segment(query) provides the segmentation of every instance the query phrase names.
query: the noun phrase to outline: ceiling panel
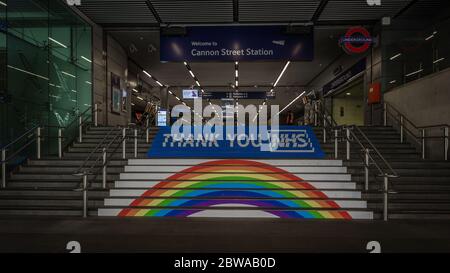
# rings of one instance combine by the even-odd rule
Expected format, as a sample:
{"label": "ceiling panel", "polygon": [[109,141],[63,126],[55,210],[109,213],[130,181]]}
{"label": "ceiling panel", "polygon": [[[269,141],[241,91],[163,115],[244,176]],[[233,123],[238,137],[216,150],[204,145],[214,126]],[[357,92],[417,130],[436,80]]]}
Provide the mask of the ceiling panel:
{"label": "ceiling panel", "polygon": [[148,7],[146,1],[140,0],[142,1],[98,0],[83,0],[81,5],[76,7],[97,24],[148,24],[157,23],[157,21]]}
{"label": "ceiling panel", "polygon": [[361,20],[378,20],[385,16],[389,16],[393,17],[395,15],[413,0],[383,0],[381,6],[369,6],[366,1],[358,0],[332,0],[328,2],[320,17],[318,21],[331,21],[340,20],[344,21]]}
{"label": "ceiling panel", "polygon": [[239,0],[239,21],[244,22],[252,21],[269,22],[273,21],[278,22],[307,21],[311,19],[320,3],[320,0],[288,0],[290,1],[282,0]]}
{"label": "ceiling panel", "polygon": [[199,0],[195,1],[181,0],[153,0],[150,1],[161,19],[162,23],[185,23],[212,22],[233,22],[233,0],[225,0],[203,1]]}

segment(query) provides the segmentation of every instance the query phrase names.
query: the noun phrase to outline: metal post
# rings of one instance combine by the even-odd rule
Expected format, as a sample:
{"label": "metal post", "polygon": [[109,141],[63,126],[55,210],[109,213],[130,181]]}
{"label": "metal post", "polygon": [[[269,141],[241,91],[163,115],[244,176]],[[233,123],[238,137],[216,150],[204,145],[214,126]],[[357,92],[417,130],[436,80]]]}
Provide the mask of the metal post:
{"label": "metal post", "polygon": [[403,115],[400,115],[400,142],[403,143],[404,141],[404,120]]}
{"label": "metal post", "polygon": [[138,142],[138,133],[137,129],[134,129],[134,157],[137,158],[138,154],[138,148],[137,150]]}
{"label": "metal post", "polygon": [[94,104],[94,122],[96,128],[98,125],[98,104]]}
{"label": "metal post", "polygon": [[444,160],[448,160],[449,141],[449,128],[448,126],[444,128]]}
{"label": "metal post", "polygon": [[327,141],[326,125],[326,119],[324,116],[323,121],[323,143],[326,143]]}
{"label": "metal post", "polygon": [[107,156],[107,152],[105,146],[103,149],[103,163],[102,184],[103,189],[106,189],[106,185],[107,169],[107,160],[106,162]]}
{"label": "metal post", "polygon": [[80,115],[79,120],[79,142],[82,143],[82,118]]}
{"label": "metal post", "polygon": [[37,134],[36,141],[36,145],[37,159],[40,159],[41,157],[41,127],[38,127],[37,129],[36,136]]}
{"label": "metal post", "polygon": [[86,218],[87,216],[87,207],[88,203],[87,196],[87,183],[88,177],[86,173],[84,174],[83,175],[83,218]]}
{"label": "metal post", "polygon": [[383,111],[384,117],[384,126],[387,126],[387,103],[384,103],[384,109],[383,107],[384,113]]}
{"label": "metal post", "polygon": [[334,136],[335,136],[334,140],[335,144],[335,159],[339,158],[338,157],[338,131],[336,128],[334,131]]}
{"label": "metal post", "polygon": [[350,139],[349,141],[350,137],[350,130],[347,126],[346,131],[346,137],[347,135],[346,142],[346,156],[347,160],[350,160]]}
{"label": "metal post", "polygon": [[384,176],[384,198],[383,213],[383,217],[384,221],[387,221],[388,219],[388,176],[386,173]]}
{"label": "metal post", "polygon": [[6,188],[6,149],[2,149],[1,159],[2,161],[2,188]]}
{"label": "metal post", "polygon": [[147,118],[146,123],[146,143],[149,143],[149,118]]}
{"label": "metal post", "polygon": [[126,128],[123,128],[122,131],[123,138],[122,143],[122,151],[123,159],[126,159]]}
{"label": "metal post", "polygon": [[61,158],[62,158],[62,129],[60,128],[58,128],[58,157]]}
{"label": "metal post", "polygon": [[425,141],[425,129],[422,129],[421,131],[422,147],[422,159],[425,159],[426,148],[425,145],[426,144]]}
{"label": "metal post", "polygon": [[365,191],[368,191],[369,189],[369,155],[370,151],[369,149],[365,149]]}

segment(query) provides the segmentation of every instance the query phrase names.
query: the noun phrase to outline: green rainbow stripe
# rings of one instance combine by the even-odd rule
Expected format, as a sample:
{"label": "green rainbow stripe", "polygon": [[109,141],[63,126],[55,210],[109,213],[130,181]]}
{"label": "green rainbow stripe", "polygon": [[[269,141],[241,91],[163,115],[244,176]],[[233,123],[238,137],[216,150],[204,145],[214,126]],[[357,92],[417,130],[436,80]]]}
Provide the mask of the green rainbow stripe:
{"label": "green rainbow stripe", "polygon": [[[118,216],[189,216],[213,206],[228,204],[234,204],[257,207],[278,217],[299,218],[320,218],[347,219],[351,218],[348,213],[340,211],[305,210],[293,211],[291,210],[316,208],[325,209],[340,209],[336,202],[329,200],[276,200],[273,198],[291,198],[328,199],[326,195],[298,177],[281,169],[259,162],[247,160],[221,160],[207,162],[188,168],[169,177],[148,190],[130,204],[130,208],[123,209]],[[247,168],[249,172],[237,175],[226,174],[227,171],[236,171],[236,164],[240,170]],[[255,191],[250,188],[267,189],[263,191]],[[272,178],[276,181],[266,181],[265,178]],[[282,209],[283,213],[278,210],[270,210],[270,208]],[[150,209],[141,207],[159,207]],[[262,171],[268,175],[260,175]],[[207,172],[209,178],[204,177]],[[196,177],[203,179],[196,181]],[[178,197],[176,198],[164,198],[166,197]]]}

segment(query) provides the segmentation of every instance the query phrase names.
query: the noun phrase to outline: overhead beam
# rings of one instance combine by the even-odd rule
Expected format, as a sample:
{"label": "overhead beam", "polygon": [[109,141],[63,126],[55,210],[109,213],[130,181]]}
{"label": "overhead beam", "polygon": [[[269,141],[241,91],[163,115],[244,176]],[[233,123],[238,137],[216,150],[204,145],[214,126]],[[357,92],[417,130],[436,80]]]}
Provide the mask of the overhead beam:
{"label": "overhead beam", "polygon": [[393,17],[394,19],[397,18],[404,13],[411,7],[419,1],[417,0],[412,0],[404,7]]}
{"label": "overhead beam", "polygon": [[146,3],[148,7],[159,24],[163,23],[160,17],[150,0],[147,0]]}
{"label": "overhead beam", "polygon": [[239,21],[239,0],[233,0],[233,22],[238,23]]}
{"label": "overhead beam", "polygon": [[[351,26],[355,25],[368,26],[372,26],[376,24],[379,20],[328,20],[326,21],[318,21],[314,26]],[[105,28],[117,29],[152,28],[159,28],[161,24],[153,23],[129,23],[125,24],[121,23],[108,23],[100,25]],[[304,24],[310,24],[312,21],[274,21],[270,22],[252,21],[243,23],[239,23],[239,25],[281,25]],[[209,23],[201,22],[186,22],[168,23],[166,22],[161,25],[170,24],[180,26],[214,26],[231,25],[235,25],[234,23],[226,22],[213,22]]]}
{"label": "overhead beam", "polygon": [[329,1],[330,0],[322,0],[320,3],[313,16],[311,19],[312,22],[316,23],[319,19],[322,13]]}

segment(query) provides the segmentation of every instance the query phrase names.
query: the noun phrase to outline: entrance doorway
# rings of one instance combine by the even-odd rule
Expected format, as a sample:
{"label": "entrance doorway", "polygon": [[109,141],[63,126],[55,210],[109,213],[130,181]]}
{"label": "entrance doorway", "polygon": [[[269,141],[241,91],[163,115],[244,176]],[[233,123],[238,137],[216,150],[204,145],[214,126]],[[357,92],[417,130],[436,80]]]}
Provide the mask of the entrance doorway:
{"label": "entrance doorway", "polygon": [[343,88],[335,93],[332,97],[332,113],[334,118],[338,125],[364,125],[364,89],[362,77],[354,82]]}

